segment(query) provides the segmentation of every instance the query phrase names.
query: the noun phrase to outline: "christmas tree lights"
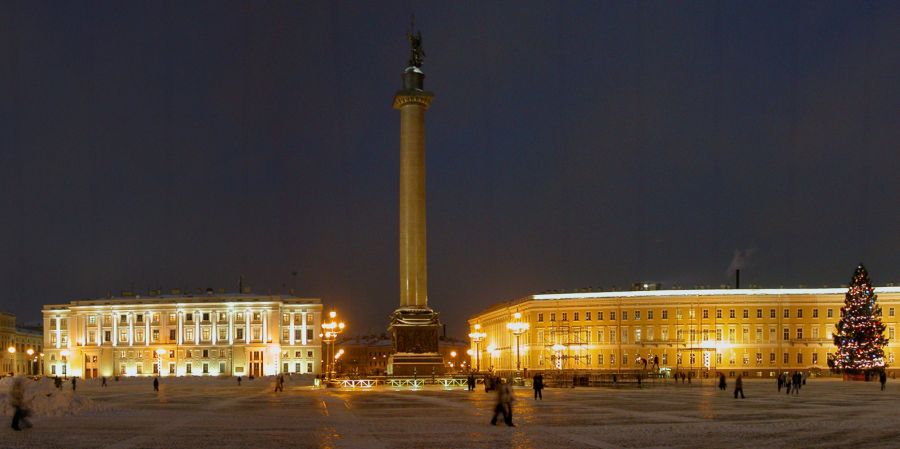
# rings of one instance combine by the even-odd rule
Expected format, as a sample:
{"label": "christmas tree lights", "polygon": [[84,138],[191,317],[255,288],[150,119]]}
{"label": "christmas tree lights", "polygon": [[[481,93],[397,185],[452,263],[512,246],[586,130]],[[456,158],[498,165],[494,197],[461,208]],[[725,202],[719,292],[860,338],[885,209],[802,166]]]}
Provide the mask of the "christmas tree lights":
{"label": "christmas tree lights", "polygon": [[830,360],[835,370],[851,374],[883,369],[885,365],[883,348],[888,342],[884,334],[885,326],[881,320],[881,309],[876,303],[876,296],[864,266],[861,262],[856,269],[845,297],[845,305],[841,310],[841,318],[836,325],[836,331],[833,336],[837,351]]}

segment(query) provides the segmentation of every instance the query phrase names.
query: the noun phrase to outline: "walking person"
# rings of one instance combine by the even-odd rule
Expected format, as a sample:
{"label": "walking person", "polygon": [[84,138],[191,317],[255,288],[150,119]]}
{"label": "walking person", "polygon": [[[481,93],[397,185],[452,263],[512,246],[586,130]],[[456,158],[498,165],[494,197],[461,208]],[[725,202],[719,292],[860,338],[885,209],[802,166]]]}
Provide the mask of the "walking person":
{"label": "walking person", "polygon": [[101,378],[101,387],[107,387],[107,379],[105,376]]}
{"label": "walking person", "polygon": [[883,369],[879,374],[879,379],[881,386],[881,391],[885,391],[885,386],[887,379],[886,373]]}
{"label": "walking person", "polygon": [[538,399],[542,400],[542,390],[544,387],[543,378],[542,374],[538,373],[533,378],[534,399]]}
{"label": "walking person", "polygon": [[793,383],[792,381],[794,393],[795,395],[799,395],[801,383],[802,382],[801,378],[801,374],[798,372],[796,372],[793,377]]}
{"label": "walking person", "polygon": [[76,390],[77,378],[78,377],[73,377],[72,380],[72,387],[73,393]]}
{"label": "walking person", "polygon": [[242,377],[243,376],[238,376],[237,379],[237,383],[239,387],[241,385]]}
{"label": "walking person", "polygon": [[783,374],[779,374],[777,377],[777,389],[779,393],[781,392],[782,388],[784,385],[784,379]]}
{"label": "walking person", "polygon": [[21,425],[29,429],[31,425],[27,418],[29,416],[30,412],[26,409],[24,399],[24,387],[22,378],[16,378],[9,392],[9,403],[14,409],[14,413],[11,425],[11,428],[16,431],[21,431]]}
{"label": "walking person", "polygon": [[738,375],[735,382],[734,398],[737,399],[738,395],[739,392],[741,397],[743,400],[745,397],[743,392],[742,383],[742,375]]}
{"label": "walking person", "polygon": [[725,377],[723,373],[719,373],[719,383],[718,385],[720,390],[725,391],[727,387],[727,382]]}
{"label": "walking person", "polygon": [[158,378],[155,377],[153,383],[153,388],[155,392],[158,392],[159,390],[159,382]]}
{"label": "walking person", "polygon": [[513,399],[511,389],[506,379],[502,379],[496,387],[497,393],[497,400],[494,411],[494,414],[491,420],[491,425],[496,425],[498,416],[499,414],[503,414],[505,423],[511,427],[515,427],[512,421],[512,403]]}

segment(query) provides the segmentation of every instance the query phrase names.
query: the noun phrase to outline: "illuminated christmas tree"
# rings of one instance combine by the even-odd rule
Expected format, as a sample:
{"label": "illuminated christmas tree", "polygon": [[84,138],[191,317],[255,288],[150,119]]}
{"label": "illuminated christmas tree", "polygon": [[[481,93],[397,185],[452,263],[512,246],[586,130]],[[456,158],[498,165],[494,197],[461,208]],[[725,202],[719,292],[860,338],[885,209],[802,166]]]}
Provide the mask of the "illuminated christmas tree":
{"label": "illuminated christmas tree", "polygon": [[860,263],[856,269],[845,297],[845,305],[841,310],[841,318],[837,324],[834,339],[837,350],[833,357],[833,369],[852,374],[883,369],[885,365],[883,348],[888,342],[884,334],[885,326],[881,320],[881,309],[876,303],[877,296],[875,295],[865,267]]}

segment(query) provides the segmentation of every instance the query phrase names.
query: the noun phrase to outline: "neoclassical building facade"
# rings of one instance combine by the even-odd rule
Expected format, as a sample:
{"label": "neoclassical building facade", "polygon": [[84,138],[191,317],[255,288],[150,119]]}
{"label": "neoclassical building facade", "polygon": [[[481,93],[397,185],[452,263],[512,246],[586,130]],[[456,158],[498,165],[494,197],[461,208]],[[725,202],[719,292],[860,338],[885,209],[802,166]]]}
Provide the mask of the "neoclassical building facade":
{"label": "neoclassical building facade", "polygon": [[0,375],[13,375],[17,374],[32,375],[40,374],[40,362],[43,352],[42,335],[38,330],[18,327],[16,323],[16,316],[10,313],[0,312],[0,352]]}
{"label": "neoclassical building facade", "polygon": [[[696,375],[718,371],[733,375],[768,377],[787,370],[828,370],[828,354],[835,352],[832,335],[844,304],[845,288],[815,288],[811,289],[719,289],[589,292],[535,295],[495,305],[468,320],[470,331],[479,338],[470,342],[473,359],[482,369],[515,370],[517,364],[529,370],[580,370],[612,373],[643,369],[643,359],[651,366],[658,359],[661,372],[692,372]],[[895,337],[900,324],[900,287],[874,287],[889,343],[883,350],[890,371],[900,355],[900,346]],[[516,321],[527,323],[527,331],[520,335],[519,344],[507,324]]]}
{"label": "neoclassical building facade", "polygon": [[234,294],[209,294],[202,295],[171,295],[83,300],[43,307],[45,374],[91,378],[101,376],[216,376],[258,376],[282,373],[319,374],[321,367],[321,333],[322,308],[321,299],[282,295]]}

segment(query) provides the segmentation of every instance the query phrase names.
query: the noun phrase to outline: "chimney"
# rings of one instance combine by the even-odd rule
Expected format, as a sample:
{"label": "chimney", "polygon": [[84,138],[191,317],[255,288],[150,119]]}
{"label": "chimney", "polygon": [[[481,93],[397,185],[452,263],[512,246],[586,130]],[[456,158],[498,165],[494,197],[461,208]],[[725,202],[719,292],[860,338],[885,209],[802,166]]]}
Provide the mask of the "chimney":
{"label": "chimney", "polygon": [[740,269],[736,269],[735,276],[735,287],[736,289],[740,289]]}

